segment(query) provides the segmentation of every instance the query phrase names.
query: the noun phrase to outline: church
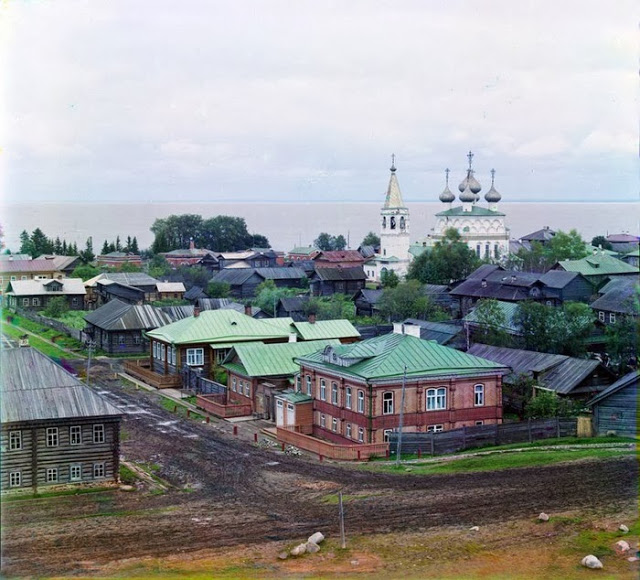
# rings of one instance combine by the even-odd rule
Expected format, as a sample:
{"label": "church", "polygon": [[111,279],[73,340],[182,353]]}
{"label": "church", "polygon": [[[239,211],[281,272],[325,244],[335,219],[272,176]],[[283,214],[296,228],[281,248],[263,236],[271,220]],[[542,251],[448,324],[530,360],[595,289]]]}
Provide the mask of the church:
{"label": "church", "polygon": [[505,214],[497,209],[502,196],[495,188],[495,170],[491,169],[491,186],[484,196],[487,206],[482,208],[479,204],[482,187],[476,178],[472,165],[474,154],[470,151],[467,156],[469,164],[465,176],[458,187],[460,205],[454,205],[456,197],[449,187],[449,169],[445,169],[446,179],[445,188],[438,198],[445,205],[445,209],[436,214],[436,223],[431,235],[411,245],[410,254],[415,257],[437,242],[443,239],[446,231],[451,228],[456,228],[471,250],[475,252],[479,258],[497,260],[508,255],[510,232],[505,223]]}

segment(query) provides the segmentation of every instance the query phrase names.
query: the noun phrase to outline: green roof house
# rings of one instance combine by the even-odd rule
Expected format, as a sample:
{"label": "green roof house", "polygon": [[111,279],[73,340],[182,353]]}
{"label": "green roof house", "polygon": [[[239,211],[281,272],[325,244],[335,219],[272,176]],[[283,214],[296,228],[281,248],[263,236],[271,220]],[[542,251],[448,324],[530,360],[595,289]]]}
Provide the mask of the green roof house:
{"label": "green roof house", "polygon": [[599,252],[578,260],[568,260],[559,262],[552,268],[555,270],[562,270],[574,272],[578,272],[593,284],[596,289],[610,276],[638,276],[639,272],[639,268],[607,254]]}

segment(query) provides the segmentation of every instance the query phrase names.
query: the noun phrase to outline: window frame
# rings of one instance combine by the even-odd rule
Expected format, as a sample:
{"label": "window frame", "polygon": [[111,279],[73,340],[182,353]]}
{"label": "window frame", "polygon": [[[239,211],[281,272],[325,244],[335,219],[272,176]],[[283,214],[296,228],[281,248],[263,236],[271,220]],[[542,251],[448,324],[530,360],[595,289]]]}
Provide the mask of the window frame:
{"label": "window frame", "polygon": [[390,434],[395,430],[391,429],[386,429],[384,430],[383,431],[383,441],[384,443],[388,443],[390,439]]}
{"label": "window frame", "polygon": [[338,386],[337,382],[333,381],[331,383],[331,403],[334,405],[338,405]]}
{"label": "window frame", "polygon": [[364,413],[365,405],[365,398],[364,391],[360,389],[357,392],[357,412],[360,413]]}
{"label": "window frame", "polygon": [[50,427],[46,429],[46,447],[59,447],[59,431],[57,427]]}
{"label": "window frame", "polygon": [[326,428],[326,418],[325,414],[321,413],[320,416],[320,424],[321,428]]}
{"label": "window frame", "polygon": [[351,410],[352,408],[352,387],[348,386],[345,389],[345,408]]}
{"label": "window frame", "polygon": [[358,442],[363,443],[364,443],[364,428],[360,427],[358,429]]}
{"label": "window frame", "polygon": [[426,411],[437,411],[446,410],[447,406],[447,387],[435,387],[427,389],[425,399]]}
{"label": "window frame", "polygon": [[346,431],[345,436],[351,439],[352,439],[352,425],[351,423],[347,423],[346,426]]}
{"label": "window frame", "polygon": [[616,314],[613,312],[609,312],[609,318],[608,322],[611,324],[615,324],[616,320]]}
{"label": "window frame", "polygon": [[383,415],[390,415],[394,414],[394,395],[393,391],[383,391],[382,402],[383,407],[382,411]]}
{"label": "window frame", "polygon": [[8,480],[9,484],[9,487],[21,487],[22,485],[22,480],[21,473],[20,469],[15,471],[10,471],[9,474]]}
{"label": "window frame", "polygon": [[336,418],[332,418],[332,431],[336,433],[338,432],[338,419]]}
{"label": "window frame", "polygon": [[603,311],[598,311],[598,317],[599,321],[604,323],[606,319],[605,312]]}
{"label": "window frame", "polygon": [[444,430],[444,425],[442,424],[434,424],[432,425],[428,425],[427,428],[427,433],[436,433],[443,432]]}
{"label": "window frame", "polygon": [[48,467],[50,468],[46,468],[46,483],[56,483],[59,481],[59,477],[58,468],[56,467]]}
{"label": "window frame", "polygon": [[312,379],[311,375],[307,374],[305,378],[306,384],[306,393],[308,396],[312,396]]}
{"label": "window frame", "polygon": [[94,424],[92,427],[92,439],[94,444],[100,444],[105,443],[106,439],[106,435],[105,431],[104,424]]}
{"label": "window frame", "polygon": [[319,398],[322,401],[326,401],[326,383],[325,379],[320,379]]}
{"label": "window frame", "polygon": [[[105,463],[103,462],[97,462],[93,463],[93,479],[101,479],[106,477],[106,472]],[[97,473],[97,472],[101,472],[102,473]]]}
{"label": "window frame", "polygon": [[187,366],[204,366],[204,347],[195,347],[193,348],[187,348],[186,351]]}
{"label": "window frame", "polygon": [[70,445],[82,445],[82,426],[77,425],[69,426],[69,441]]}
{"label": "window frame", "polygon": [[[69,480],[72,481],[81,481],[82,479],[82,464],[71,464],[69,470]],[[78,470],[79,474],[76,476],[74,476],[74,470]]]}
{"label": "window frame", "polygon": [[22,438],[22,430],[9,430],[9,451],[17,451],[23,449]]}
{"label": "window frame", "polygon": [[475,384],[474,387],[474,406],[479,407],[485,405],[485,384]]}

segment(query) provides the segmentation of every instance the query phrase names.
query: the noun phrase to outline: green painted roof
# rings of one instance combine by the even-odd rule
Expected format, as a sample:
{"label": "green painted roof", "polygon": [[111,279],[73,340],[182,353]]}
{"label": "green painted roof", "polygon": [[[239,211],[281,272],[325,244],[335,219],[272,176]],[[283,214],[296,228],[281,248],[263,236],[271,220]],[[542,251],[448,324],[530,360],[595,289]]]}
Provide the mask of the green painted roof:
{"label": "green painted roof", "polygon": [[229,354],[223,365],[227,369],[237,372],[245,376],[258,377],[292,375],[299,371],[299,366],[293,359],[324,349],[328,344],[339,345],[339,339],[299,342],[273,344],[251,343],[237,345]]}
{"label": "green painted roof", "polygon": [[[520,330],[514,318],[518,311],[518,303],[496,300],[497,305],[504,315],[505,319],[505,324],[504,328],[509,331],[516,332]],[[478,320],[476,314],[476,309],[474,309],[462,319],[464,321],[477,324]]]}
{"label": "green painted roof", "polygon": [[436,216],[450,217],[451,216],[471,216],[475,217],[486,216],[504,216],[505,214],[497,211],[493,211],[486,208],[480,207],[474,204],[471,211],[463,211],[462,205],[457,207],[437,213]]}
{"label": "green painted roof", "polygon": [[415,244],[411,244],[408,251],[412,256],[417,257],[425,252],[430,250],[431,248],[424,246],[420,243],[413,243]]}
{"label": "green painted roof", "polygon": [[603,249],[592,245],[587,243],[585,245],[585,249],[589,254],[593,254],[595,252],[600,252],[600,251],[605,254],[610,256],[614,256],[614,257],[619,255],[619,252],[616,252],[612,250]]}
{"label": "green painted roof", "polygon": [[481,358],[466,354],[451,348],[439,345],[434,341],[426,341],[410,335],[396,334],[389,334],[356,343],[334,347],[334,351],[340,358],[354,360],[353,364],[346,366],[332,364],[324,361],[323,353],[319,352],[299,358],[300,362],[306,362],[341,374],[354,376],[366,380],[398,379],[403,376],[405,364],[407,368],[407,377],[454,375],[473,375],[480,372],[495,371],[508,371],[504,366]]}
{"label": "green painted roof", "polygon": [[288,253],[293,254],[309,255],[315,252],[319,252],[318,248],[312,247],[295,247]]}
{"label": "green painted roof", "polygon": [[292,404],[303,403],[313,401],[313,398],[310,396],[300,392],[288,391],[284,391],[278,394],[274,397],[283,399]]}
{"label": "green painted roof", "polygon": [[174,344],[199,343],[230,343],[288,337],[291,332],[291,325],[294,321],[290,318],[256,319],[233,310],[205,310],[196,317],[192,316],[154,330],[147,333],[148,336]]}
{"label": "green painted roof", "polygon": [[315,340],[349,338],[360,337],[360,334],[350,321],[342,318],[337,320],[330,320],[316,321],[315,323],[303,322],[297,322],[292,324],[302,339],[306,341]]}
{"label": "green painted roof", "polygon": [[618,259],[605,254],[598,253],[579,260],[572,260],[560,261],[559,264],[564,270],[569,271],[577,272],[585,276],[634,273],[638,273],[639,269]]}

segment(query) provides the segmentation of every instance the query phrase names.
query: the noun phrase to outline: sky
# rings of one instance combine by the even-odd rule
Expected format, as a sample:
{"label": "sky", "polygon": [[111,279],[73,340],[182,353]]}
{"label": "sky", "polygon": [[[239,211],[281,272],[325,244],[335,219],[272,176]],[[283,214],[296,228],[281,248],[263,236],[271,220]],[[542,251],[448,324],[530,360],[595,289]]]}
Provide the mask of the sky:
{"label": "sky", "polygon": [[293,201],[374,201],[383,198],[392,152],[396,155],[398,175],[406,201],[436,201],[444,186],[444,169],[450,167],[452,187],[463,178],[469,149],[475,153],[473,166],[485,192],[490,185],[490,169],[496,168],[496,186],[505,201],[638,201],[638,1],[391,0],[229,0],[137,1],[37,0],[0,2],[0,66],[4,80],[0,96],[2,195],[5,203],[59,202]]}

